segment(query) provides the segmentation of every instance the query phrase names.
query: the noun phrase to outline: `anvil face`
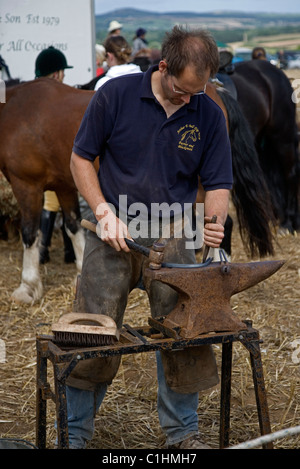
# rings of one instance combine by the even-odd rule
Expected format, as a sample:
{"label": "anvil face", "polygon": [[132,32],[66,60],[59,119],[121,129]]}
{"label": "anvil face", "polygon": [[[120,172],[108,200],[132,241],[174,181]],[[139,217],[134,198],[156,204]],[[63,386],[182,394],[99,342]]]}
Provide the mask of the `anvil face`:
{"label": "anvil face", "polygon": [[178,292],[178,301],[176,306],[168,315],[162,324],[169,328],[180,328],[179,335],[184,338],[194,338],[202,334],[212,332],[223,332],[228,331],[237,332],[246,328],[245,324],[235,316],[230,305],[231,296],[251,287],[271,276],[283,265],[285,261],[267,261],[263,262],[235,263],[214,262],[207,266],[196,268],[162,268],[158,270],[147,269],[145,274],[152,280],[157,280],[167,284]]}

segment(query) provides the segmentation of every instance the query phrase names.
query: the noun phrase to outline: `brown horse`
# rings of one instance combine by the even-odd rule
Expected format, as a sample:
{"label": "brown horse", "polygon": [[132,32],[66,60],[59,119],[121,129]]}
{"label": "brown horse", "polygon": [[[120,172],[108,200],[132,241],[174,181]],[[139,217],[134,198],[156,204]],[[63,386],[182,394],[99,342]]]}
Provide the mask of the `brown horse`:
{"label": "brown horse", "polygon": [[[45,190],[52,190],[56,192],[64,215],[66,230],[72,240],[77,261],[77,266],[80,271],[84,242],[84,235],[80,223],[80,212],[78,202],[78,194],[71,175],[69,166],[73,141],[85,110],[94,92],[77,89],[46,78],[24,83],[7,90],[6,104],[0,104],[0,168],[10,183],[20,208],[21,220],[21,231],[24,248],[22,277],[20,285],[11,296],[17,301],[30,303],[42,297],[42,284],[39,273],[39,258],[38,239],[40,219],[43,203],[43,194]],[[241,230],[249,238],[244,241],[249,244],[252,253],[257,249],[262,256],[273,251],[269,222],[272,218],[272,211],[268,205],[268,194],[264,189],[264,181],[250,135],[243,136],[245,121],[237,109],[237,103],[227,95],[227,107],[213,85],[208,85],[207,92],[222,108],[229,125],[233,125],[235,130],[232,140],[233,166],[240,166],[245,169],[245,176],[241,175],[242,171],[235,171],[237,178],[234,202],[236,206]],[[235,109],[235,117],[228,117],[226,109]],[[249,205],[255,214],[249,225]],[[248,200],[238,197],[242,190],[246,193]],[[238,206],[241,199],[246,205]]]}
{"label": "brown horse", "polygon": [[82,230],[78,228],[80,216],[77,191],[70,173],[69,165],[72,143],[86,107],[94,92],[78,90],[46,78],[42,78],[31,82],[27,82],[7,89],[6,104],[0,104],[0,133],[1,137],[0,158],[0,168],[10,183],[15,196],[19,205],[21,217],[21,231],[24,248],[22,279],[21,284],[18,289],[14,292],[13,297],[16,301],[31,302],[42,297],[42,285],[39,273],[38,233],[43,202],[43,194],[45,190],[50,189],[56,192],[64,214],[66,226],[74,245],[78,268],[80,271],[84,242],[84,238]]}

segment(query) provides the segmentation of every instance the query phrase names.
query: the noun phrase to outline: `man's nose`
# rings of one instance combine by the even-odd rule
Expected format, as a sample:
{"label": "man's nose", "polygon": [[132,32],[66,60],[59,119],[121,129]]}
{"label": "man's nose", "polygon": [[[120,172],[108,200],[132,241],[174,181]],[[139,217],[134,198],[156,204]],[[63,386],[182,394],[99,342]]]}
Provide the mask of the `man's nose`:
{"label": "man's nose", "polygon": [[187,104],[190,102],[191,96],[188,94],[184,95],[183,94],[181,98],[184,103]]}

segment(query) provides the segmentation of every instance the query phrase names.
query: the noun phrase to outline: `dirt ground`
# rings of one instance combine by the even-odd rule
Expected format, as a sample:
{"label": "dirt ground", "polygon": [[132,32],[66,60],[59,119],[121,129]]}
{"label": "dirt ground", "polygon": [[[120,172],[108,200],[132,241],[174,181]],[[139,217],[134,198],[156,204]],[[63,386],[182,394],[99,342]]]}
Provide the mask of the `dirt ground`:
{"label": "dirt ground", "polygon": [[[51,249],[51,262],[41,267],[45,291],[43,299],[35,305],[25,306],[12,303],[9,297],[20,281],[22,254],[21,242],[0,242],[0,327],[2,343],[6,348],[6,359],[0,362],[0,438],[20,438],[35,444],[36,346],[36,334],[45,333],[42,323],[52,324],[63,314],[71,311],[74,294],[75,265],[64,265],[61,234],[58,230],[54,237]],[[285,259],[286,263],[275,275],[246,291],[231,298],[233,309],[240,319],[251,319],[255,328],[259,330],[263,343],[261,347],[271,423],[272,432],[300,425],[300,392],[300,247],[299,236],[278,235],[275,259]],[[117,377],[110,387],[96,420],[95,436],[89,447],[101,449],[152,449],[164,447],[164,437],[160,428],[156,411],[156,379],[155,360],[152,352],[124,356]],[[235,343],[233,350],[232,402],[230,446],[259,437],[259,430],[248,351],[239,343]],[[214,448],[218,448],[220,396],[220,386],[203,393],[199,400],[199,428],[208,443]],[[143,290],[135,290],[131,293],[124,320],[132,326],[146,325],[149,314],[148,301]],[[54,429],[55,411],[53,401],[48,401],[47,424],[47,448],[53,448],[56,433]],[[234,252],[232,261],[241,262],[248,261],[235,223],[233,239]],[[275,448],[300,448],[300,434],[275,441]],[[214,346],[218,364],[221,358],[221,349]]]}

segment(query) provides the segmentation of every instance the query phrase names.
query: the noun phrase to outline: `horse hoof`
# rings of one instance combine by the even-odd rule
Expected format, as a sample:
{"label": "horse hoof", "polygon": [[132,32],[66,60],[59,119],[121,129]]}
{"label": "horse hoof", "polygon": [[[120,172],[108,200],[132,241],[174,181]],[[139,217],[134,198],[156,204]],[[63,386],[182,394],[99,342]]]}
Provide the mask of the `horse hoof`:
{"label": "horse hoof", "polygon": [[29,286],[24,284],[22,284],[12,293],[11,298],[12,300],[18,303],[32,304],[36,301],[40,299],[42,296],[42,287],[39,288],[34,290],[35,291],[31,290]]}

